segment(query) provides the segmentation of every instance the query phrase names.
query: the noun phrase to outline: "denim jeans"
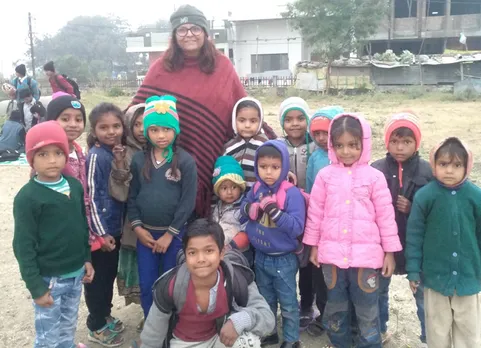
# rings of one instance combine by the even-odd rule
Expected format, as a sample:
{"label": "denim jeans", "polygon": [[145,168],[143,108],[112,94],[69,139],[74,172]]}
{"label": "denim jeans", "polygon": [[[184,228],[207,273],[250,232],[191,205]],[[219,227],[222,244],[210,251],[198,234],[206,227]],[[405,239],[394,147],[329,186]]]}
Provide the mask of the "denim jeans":
{"label": "denim jeans", "polygon": [[[387,278],[380,276],[380,283],[379,290],[380,294],[379,299],[379,305],[381,332],[387,332],[387,323],[389,320],[389,288],[391,281],[391,277]],[[426,341],[425,317],[424,310],[424,286],[422,282],[421,282],[414,296],[417,308],[417,315],[420,322],[421,328],[421,334],[420,338],[421,342],[425,343]]]}
{"label": "denim jeans", "polygon": [[296,276],[298,269],[298,263],[296,255],[292,253],[279,256],[273,256],[265,254],[257,250],[256,253],[255,264],[256,280],[259,291],[269,305],[276,318],[277,314],[278,303],[280,304],[282,317],[283,337],[285,342],[292,343],[299,341],[299,310],[296,289],[297,291]]}
{"label": "denim jeans", "polygon": [[78,312],[81,297],[83,273],[75,278],[69,278],[65,279],[56,277],[45,277],[43,278],[46,283],[51,285],[50,293],[54,301],[53,305],[49,307],[43,307],[39,306],[34,303],[35,315],[34,313],[36,334],[34,348],[69,348],[76,347],[74,340],[77,326]]}
{"label": "denim jeans", "polygon": [[[139,277],[139,285],[141,293],[141,304],[144,314],[144,318],[147,318],[149,312],[153,302],[152,291],[152,287],[155,281],[163,274],[176,266],[176,257],[179,251],[182,247],[182,243],[180,235],[173,238],[171,243],[165,254],[159,253],[153,253],[151,249],[145,246],[138,240],[137,243],[137,257]],[[156,241],[166,233],[152,230],[148,230]]]}
{"label": "denim jeans", "polygon": [[328,291],[327,298],[327,302],[323,318],[323,324],[327,331],[331,342],[335,347],[340,348],[351,347],[352,341],[351,319],[352,315],[356,315],[357,325],[359,329],[358,343],[357,347],[361,348],[381,348],[380,322],[379,319],[379,271],[374,269],[362,268],[357,268],[341,269],[333,265],[322,265],[323,272]]}

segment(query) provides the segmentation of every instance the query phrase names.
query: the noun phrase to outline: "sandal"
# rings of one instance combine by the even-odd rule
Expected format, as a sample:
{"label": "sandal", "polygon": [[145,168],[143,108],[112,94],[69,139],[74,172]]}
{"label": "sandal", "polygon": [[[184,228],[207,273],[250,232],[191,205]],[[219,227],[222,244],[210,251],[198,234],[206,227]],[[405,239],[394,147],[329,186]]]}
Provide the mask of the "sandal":
{"label": "sandal", "polygon": [[107,326],[108,325],[110,330],[115,333],[122,333],[125,329],[125,327],[122,321],[112,316],[111,316],[106,317]]}
{"label": "sandal", "polygon": [[105,347],[118,347],[122,345],[124,341],[124,339],[119,333],[113,332],[110,328],[108,324],[101,329],[97,331],[89,331],[88,340],[95,343],[99,344]]}

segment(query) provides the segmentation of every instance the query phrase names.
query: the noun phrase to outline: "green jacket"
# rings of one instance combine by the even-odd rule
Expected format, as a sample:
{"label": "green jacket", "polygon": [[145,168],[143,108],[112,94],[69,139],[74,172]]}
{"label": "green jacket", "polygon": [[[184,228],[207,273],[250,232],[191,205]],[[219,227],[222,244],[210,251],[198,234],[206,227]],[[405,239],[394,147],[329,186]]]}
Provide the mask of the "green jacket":
{"label": "green jacket", "polygon": [[468,180],[456,189],[444,187],[437,181],[432,181],[418,191],[415,196],[408,222],[405,254],[407,263],[406,267],[409,281],[420,281],[420,273],[424,274],[424,285],[446,296],[466,296],[476,294],[481,291],[481,189]]}
{"label": "green jacket", "polygon": [[80,269],[90,258],[89,234],[83,197],[83,188],[79,181],[71,177],[65,177],[70,185],[70,197],[55,191],[37,182],[32,178],[19,192],[15,197],[13,210],[14,220],[14,232],[13,247],[15,256],[19,264],[21,276],[34,299],[44,295],[48,290],[48,284],[44,281],[43,277],[63,275]]}

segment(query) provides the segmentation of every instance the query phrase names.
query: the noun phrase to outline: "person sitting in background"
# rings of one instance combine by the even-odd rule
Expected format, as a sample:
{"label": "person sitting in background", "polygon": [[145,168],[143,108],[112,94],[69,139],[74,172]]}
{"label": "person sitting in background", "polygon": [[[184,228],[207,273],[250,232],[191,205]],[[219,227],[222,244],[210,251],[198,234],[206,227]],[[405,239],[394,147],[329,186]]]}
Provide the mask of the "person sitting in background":
{"label": "person sitting in background", "polygon": [[[35,100],[39,100],[40,96],[40,92],[37,81],[31,77],[27,75],[26,66],[23,64],[19,64],[15,69],[16,74],[16,78],[12,80],[11,84],[16,88],[16,94],[15,98],[18,104],[23,103],[23,99],[20,95],[20,91],[24,89],[28,89],[32,95]],[[20,110],[20,105],[19,108]]]}
{"label": "person sitting in background", "polygon": [[64,92],[75,97],[74,89],[72,85],[62,75],[57,73],[55,69],[54,62],[50,61],[45,64],[43,68],[46,75],[49,79],[49,82],[51,86],[53,93],[60,92]]}
{"label": "person sitting in background", "polygon": [[19,110],[13,110],[8,120],[4,124],[0,133],[0,151],[7,150],[15,150],[19,152],[24,152],[25,144],[25,138],[26,132],[22,122],[21,114]]}
{"label": "person sitting in background", "polygon": [[29,89],[24,88],[19,91],[19,95],[23,102],[19,108],[21,115],[21,120],[25,127],[26,132],[27,131],[46,117],[46,110],[42,103],[36,100]]}

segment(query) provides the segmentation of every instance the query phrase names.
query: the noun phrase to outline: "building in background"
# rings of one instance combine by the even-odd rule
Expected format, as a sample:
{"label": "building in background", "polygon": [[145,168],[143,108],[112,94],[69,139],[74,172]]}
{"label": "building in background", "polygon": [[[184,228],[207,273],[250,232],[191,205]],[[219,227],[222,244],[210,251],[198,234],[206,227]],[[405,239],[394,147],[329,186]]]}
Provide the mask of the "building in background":
{"label": "building in background", "polygon": [[442,54],[446,48],[465,49],[464,45],[458,41],[462,33],[467,37],[467,48],[471,50],[481,50],[481,0],[390,0],[390,12],[382,22],[377,32],[370,38],[371,46],[371,53],[382,52],[389,48],[398,54],[404,50],[409,50],[413,53]]}
{"label": "building in background", "polygon": [[295,67],[299,61],[309,59],[310,53],[305,43],[300,34],[289,26],[288,19],[284,18],[265,18],[267,19],[243,20],[232,20],[233,28],[233,41],[234,61],[235,67],[239,76],[244,77],[249,76],[253,74],[258,75],[268,72],[272,75],[276,71],[283,75],[287,73],[294,73]]}

